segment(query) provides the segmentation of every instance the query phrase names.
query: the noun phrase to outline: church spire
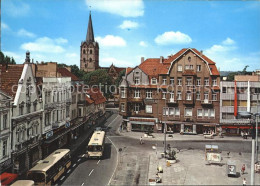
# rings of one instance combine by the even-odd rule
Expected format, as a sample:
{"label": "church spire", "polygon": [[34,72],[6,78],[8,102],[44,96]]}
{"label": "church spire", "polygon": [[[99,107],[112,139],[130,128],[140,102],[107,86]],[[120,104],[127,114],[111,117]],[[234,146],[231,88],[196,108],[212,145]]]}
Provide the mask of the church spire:
{"label": "church spire", "polygon": [[93,29],[91,16],[91,12],[90,11],[89,18],[88,27],[86,41],[87,43],[92,42],[94,42],[94,34]]}

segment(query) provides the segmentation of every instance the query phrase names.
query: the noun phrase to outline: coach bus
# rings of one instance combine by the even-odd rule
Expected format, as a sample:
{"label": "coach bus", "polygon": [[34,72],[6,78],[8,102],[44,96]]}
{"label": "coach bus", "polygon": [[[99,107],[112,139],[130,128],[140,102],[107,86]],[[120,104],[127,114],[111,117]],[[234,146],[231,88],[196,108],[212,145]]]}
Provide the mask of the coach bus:
{"label": "coach bus", "polygon": [[59,178],[71,165],[70,150],[68,149],[58,149],[52,153],[47,157],[43,160],[40,160],[37,164],[37,165],[30,169],[27,173],[27,179],[32,180],[34,181],[36,185],[53,185]]}
{"label": "coach bus", "polygon": [[34,186],[34,181],[30,180],[18,180],[12,184],[10,185],[13,186]]}
{"label": "coach bus", "polygon": [[97,158],[101,159],[103,155],[104,150],[105,136],[105,132],[100,130],[101,131],[97,130],[99,131],[94,131],[94,132],[88,144],[87,151],[87,157],[90,158]]}

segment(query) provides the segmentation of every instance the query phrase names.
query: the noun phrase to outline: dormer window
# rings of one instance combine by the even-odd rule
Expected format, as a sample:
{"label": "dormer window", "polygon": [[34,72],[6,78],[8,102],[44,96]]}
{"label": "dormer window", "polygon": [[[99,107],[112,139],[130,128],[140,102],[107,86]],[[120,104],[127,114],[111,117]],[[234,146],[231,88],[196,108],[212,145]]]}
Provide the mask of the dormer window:
{"label": "dormer window", "polygon": [[140,77],[135,77],[134,80],[135,85],[139,85],[140,83]]}
{"label": "dormer window", "polygon": [[157,79],[156,78],[152,78],[151,80],[151,84],[154,85],[158,84],[157,83]]}

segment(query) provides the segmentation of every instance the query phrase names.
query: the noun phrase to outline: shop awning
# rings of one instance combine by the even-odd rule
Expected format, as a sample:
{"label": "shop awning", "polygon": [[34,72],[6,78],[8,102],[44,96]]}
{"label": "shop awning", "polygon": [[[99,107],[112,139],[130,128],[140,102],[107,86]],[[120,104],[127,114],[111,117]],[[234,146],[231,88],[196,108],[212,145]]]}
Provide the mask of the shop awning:
{"label": "shop awning", "polygon": [[138,121],[131,121],[131,124],[135,124],[146,125],[154,125],[154,122],[150,122]]}
{"label": "shop awning", "polygon": [[[223,128],[235,129],[239,129],[237,128],[242,129],[252,129],[252,126],[220,126]],[[260,129],[260,126],[257,128]]]}
{"label": "shop awning", "polygon": [[5,172],[0,175],[0,180],[2,185],[10,185],[14,180],[15,182],[15,180],[18,176],[18,174],[14,174]]}
{"label": "shop awning", "polygon": [[70,130],[71,129],[67,130],[64,132],[52,138],[48,139],[44,141],[45,144],[49,144],[56,140],[62,136],[66,134],[70,131]]}

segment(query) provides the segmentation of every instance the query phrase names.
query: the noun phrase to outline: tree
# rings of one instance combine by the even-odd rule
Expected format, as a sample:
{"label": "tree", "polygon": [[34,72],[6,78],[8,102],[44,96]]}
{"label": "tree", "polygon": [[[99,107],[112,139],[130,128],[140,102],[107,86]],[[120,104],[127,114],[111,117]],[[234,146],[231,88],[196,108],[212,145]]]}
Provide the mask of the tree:
{"label": "tree", "polygon": [[5,56],[0,50],[0,64],[16,64],[16,63],[13,57]]}
{"label": "tree", "polygon": [[120,81],[121,81],[123,76],[125,76],[125,74],[126,70],[122,70],[119,74],[118,78],[115,80],[115,84],[118,88]]}
{"label": "tree", "polygon": [[242,75],[246,75],[247,73],[247,71],[246,71],[249,66],[250,65],[246,65],[243,70],[242,73]]}
{"label": "tree", "polygon": [[105,97],[108,98],[112,95],[112,92],[110,91],[110,87],[112,84],[112,77],[109,76],[107,72],[107,70],[103,69],[99,69],[92,72],[85,73],[83,76],[83,81],[84,79],[85,83],[91,87],[95,85],[96,86],[100,87],[102,92],[103,92]]}

